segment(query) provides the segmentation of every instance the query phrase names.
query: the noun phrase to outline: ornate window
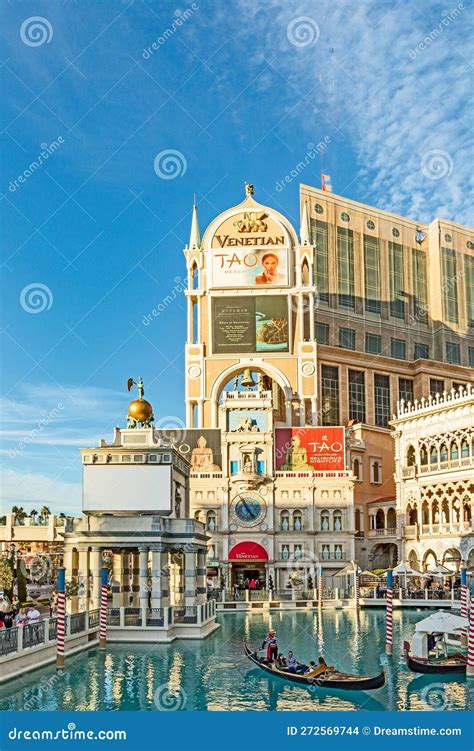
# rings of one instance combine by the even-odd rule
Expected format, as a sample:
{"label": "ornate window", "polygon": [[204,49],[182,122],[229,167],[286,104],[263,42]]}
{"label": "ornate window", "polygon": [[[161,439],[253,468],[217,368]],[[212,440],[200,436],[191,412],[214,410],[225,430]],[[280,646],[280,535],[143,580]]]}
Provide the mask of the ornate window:
{"label": "ornate window", "polygon": [[352,460],[352,467],[353,473],[357,480],[362,480],[362,464],[361,459],[357,457]]}
{"label": "ornate window", "polygon": [[343,546],[340,544],[336,544],[334,548],[335,553],[334,558],[335,556],[335,560],[343,560]]}
{"label": "ornate window", "polygon": [[428,463],[428,452],[425,444],[420,445],[420,464],[425,467]]}
{"label": "ornate window", "polygon": [[453,441],[450,446],[450,460],[453,461],[457,461],[459,457],[459,453],[458,446],[456,442],[457,441]]}
{"label": "ornate window", "polygon": [[371,459],[370,465],[371,471],[371,483],[376,484],[382,484],[382,465],[381,460],[377,459]]}
{"label": "ornate window", "polygon": [[440,462],[447,462],[448,460],[448,450],[447,446],[444,442],[441,446],[440,453]]}
{"label": "ornate window", "polygon": [[301,511],[297,510],[296,509],[293,513],[293,529],[297,531],[301,530],[302,528],[302,515]]}
{"label": "ornate window", "polygon": [[436,465],[438,462],[438,452],[436,446],[432,445],[430,452],[430,465]]}
{"label": "ornate window", "polygon": [[280,526],[281,530],[286,531],[290,530],[289,529],[289,512],[287,511],[282,511],[280,517]]}
{"label": "ornate window", "polygon": [[414,447],[410,445],[407,451],[406,460],[406,464],[409,468],[409,466],[414,466],[416,462],[416,458],[415,449]]}
{"label": "ornate window", "polygon": [[330,527],[330,516],[329,511],[325,510],[324,509],[321,513],[321,530],[324,531],[328,531]]}
{"label": "ornate window", "polygon": [[217,529],[216,516],[216,512],[214,511],[208,511],[207,514],[207,529],[210,531],[214,531]]}
{"label": "ornate window", "polygon": [[333,514],[333,527],[335,531],[339,531],[342,530],[342,512],[339,510],[335,510]]}
{"label": "ornate window", "polygon": [[327,544],[323,544],[321,550],[321,556],[322,560],[329,560],[330,558],[330,546]]}
{"label": "ornate window", "polygon": [[290,555],[290,552],[289,545],[282,545],[281,548],[281,558],[284,560],[288,560]]}
{"label": "ornate window", "polygon": [[294,547],[294,559],[297,560],[301,560],[303,556],[302,545],[300,544],[295,544]]}

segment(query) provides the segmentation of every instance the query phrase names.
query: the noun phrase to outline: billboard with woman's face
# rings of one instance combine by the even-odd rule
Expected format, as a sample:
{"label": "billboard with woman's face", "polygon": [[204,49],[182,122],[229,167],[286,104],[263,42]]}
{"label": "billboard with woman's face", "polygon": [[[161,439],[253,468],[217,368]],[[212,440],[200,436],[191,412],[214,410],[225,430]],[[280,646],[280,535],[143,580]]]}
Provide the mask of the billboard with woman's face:
{"label": "billboard with woman's face", "polygon": [[245,287],[268,286],[288,286],[288,253],[286,248],[258,249],[252,248],[240,249],[236,248],[215,250],[212,254],[212,287]]}

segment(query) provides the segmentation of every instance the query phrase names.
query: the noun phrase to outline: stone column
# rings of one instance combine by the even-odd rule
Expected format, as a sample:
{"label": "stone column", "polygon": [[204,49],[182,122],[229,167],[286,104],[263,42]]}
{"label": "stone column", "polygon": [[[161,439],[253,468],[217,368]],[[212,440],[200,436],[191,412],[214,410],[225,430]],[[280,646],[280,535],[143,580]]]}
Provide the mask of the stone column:
{"label": "stone column", "polygon": [[314,341],[315,337],[315,312],[314,308],[315,304],[315,296],[312,291],[309,295],[309,301],[310,323],[310,341]]}
{"label": "stone column", "polygon": [[121,591],[122,607],[129,607],[130,603],[130,578],[131,574],[130,567],[130,551],[127,550],[122,552],[122,582]]}
{"label": "stone column", "polygon": [[90,608],[94,609],[98,608],[100,604],[101,588],[101,574],[102,552],[99,548],[95,548],[90,551],[89,560],[90,570],[92,574],[92,587],[90,599]]}
{"label": "stone column", "polygon": [[151,608],[169,607],[169,559],[168,552],[163,545],[155,545],[151,547],[151,578],[152,582],[151,601]]}
{"label": "stone column", "polygon": [[139,607],[140,580],[139,554],[137,550],[132,553],[132,593],[133,597],[132,604],[133,607]]}
{"label": "stone column", "polygon": [[185,580],[185,607],[191,607],[197,605],[197,549],[190,550],[186,550],[184,558],[185,558],[184,580]]}
{"label": "stone column", "polygon": [[[432,502],[429,502],[429,532],[431,536],[433,533],[433,507]],[[422,531],[423,533],[423,528]]]}
{"label": "stone column", "polygon": [[79,548],[78,580],[78,608],[79,612],[87,610],[89,598],[89,554],[87,548]]}
{"label": "stone column", "polygon": [[149,589],[148,584],[148,547],[139,547],[139,603],[142,610],[148,608],[148,593]]}
{"label": "stone column", "polygon": [[[454,512],[453,503],[451,499],[449,502],[449,533],[453,533],[454,529]],[[441,507],[440,518],[442,517],[442,505]]]}
{"label": "stone column", "polygon": [[[63,562],[65,570],[66,585],[71,584],[75,573],[74,567],[76,551],[71,547],[66,547],[63,556]],[[77,596],[66,598],[66,606],[67,612],[77,612]]]}
{"label": "stone column", "polygon": [[122,561],[122,551],[115,551],[113,555],[113,572],[112,595],[112,608],[118,608],[122,606],[122,590],[123,584]]}
{"label": "stone column", "polygon": [[207,598],[207,588],[206,584],[207,578],[206,555],[206,549],[199,549],[197,553],[197,569],[196,573],[197,577],[197,593],[199,602],[205,602]]}

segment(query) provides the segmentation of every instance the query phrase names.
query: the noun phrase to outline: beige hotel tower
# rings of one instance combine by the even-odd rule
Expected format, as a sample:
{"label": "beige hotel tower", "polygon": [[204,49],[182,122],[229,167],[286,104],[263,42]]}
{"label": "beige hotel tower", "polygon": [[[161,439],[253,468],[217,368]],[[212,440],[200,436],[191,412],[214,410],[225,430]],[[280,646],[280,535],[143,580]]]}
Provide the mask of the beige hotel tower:
{"label": "beige hotel tower", "polygon": [[[205,522],[209,536],[208,577],[229,587],[254,578],[281,591],[291,579],[308,589],[320,564],[329,578],[355,559],[363,566],[383,567],[399,559],[401,550],[394,481],[394,448],[389,423],[400,399],[411,401],[470,383],[474,361],[474,262],[472,230],[437,219],[427,226],[308,186],[301,186],[300,236],[283,214],[254,200],[252,185],[247,185],[244,201],[218,215],[200,237],[196,206],[193,210],[190,240],[185,252],[188,273],[186,367],[186,439],[181,449],[191,462],[190,503],[193,516]],[[392,538],[378,533],[381,521],[397,531]]]}

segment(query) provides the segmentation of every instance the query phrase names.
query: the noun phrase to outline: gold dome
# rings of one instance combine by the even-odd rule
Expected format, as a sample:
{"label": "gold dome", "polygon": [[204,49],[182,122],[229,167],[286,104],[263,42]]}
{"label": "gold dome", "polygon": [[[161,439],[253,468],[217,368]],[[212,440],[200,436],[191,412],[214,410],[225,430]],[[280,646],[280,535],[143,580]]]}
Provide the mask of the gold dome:
{"label": "gold dome", "polygon": [[130,402],[128,409],[128,415],[138,422],[143,423],[149,421],[153,414],[153,409],[151,404],[147,400],[143,399],[137,399]]}

